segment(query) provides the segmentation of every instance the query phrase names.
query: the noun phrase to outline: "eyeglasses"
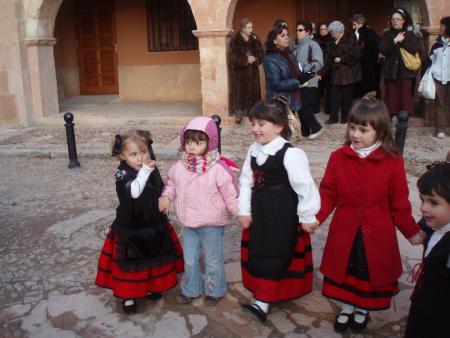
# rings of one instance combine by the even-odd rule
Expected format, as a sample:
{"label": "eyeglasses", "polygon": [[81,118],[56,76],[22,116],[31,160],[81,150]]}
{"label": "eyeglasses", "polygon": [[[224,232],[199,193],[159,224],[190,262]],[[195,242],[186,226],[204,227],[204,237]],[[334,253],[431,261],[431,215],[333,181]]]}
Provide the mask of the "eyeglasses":
{"label": "eyeglasses", "polygon": [[302,32],[306,30],[304,29],[298,29],[295,31],[300,32]]}

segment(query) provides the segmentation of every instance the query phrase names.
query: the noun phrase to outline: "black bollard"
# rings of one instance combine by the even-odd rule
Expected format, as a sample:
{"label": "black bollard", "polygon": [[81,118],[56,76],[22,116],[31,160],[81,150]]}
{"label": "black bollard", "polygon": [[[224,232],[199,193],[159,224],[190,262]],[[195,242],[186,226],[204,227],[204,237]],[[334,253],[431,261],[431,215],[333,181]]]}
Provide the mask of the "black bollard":
{"label": "black bollard", "polygon": [[403,153],[404,147],[407,133],[409,116],[408,112],[404,111],[400,111],[398,115],[397,116],[397,121],[395,135],[395,145],[402,155]]}
{"label": "black bollard", "polygon": [[221,130],[220,123],[221,125],[221,120],[220,116],[216,115],[212,115],[211,118],[212,119],[213,119],[216,124],[218,131],[218,150],[220,154],[221,152]]}
{"label": "black bollard", "polygon": [[64,114],[64,120],[66,121],[65,128],[66,126],[66,131],[68,150],[69,159],[68,168],[75,168],[80,166],[80,163],[78,162],[75,138],[74,125],[73,120],[74,118],[72,113],[68,112],[68,113]]}

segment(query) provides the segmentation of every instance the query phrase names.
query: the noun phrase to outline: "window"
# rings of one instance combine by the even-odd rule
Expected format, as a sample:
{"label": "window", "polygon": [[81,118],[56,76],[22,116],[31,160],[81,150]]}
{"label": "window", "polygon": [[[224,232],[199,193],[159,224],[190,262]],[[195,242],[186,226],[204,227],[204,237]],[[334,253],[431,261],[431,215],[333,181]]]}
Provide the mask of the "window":
{"label": "window", "polygon": [[189,4],[187,0],[147,0],[148,36],[149,52],[177,51],[181,51],[198,50],[198,38],[193,35],[192,31],[196,29],[196,24]]}

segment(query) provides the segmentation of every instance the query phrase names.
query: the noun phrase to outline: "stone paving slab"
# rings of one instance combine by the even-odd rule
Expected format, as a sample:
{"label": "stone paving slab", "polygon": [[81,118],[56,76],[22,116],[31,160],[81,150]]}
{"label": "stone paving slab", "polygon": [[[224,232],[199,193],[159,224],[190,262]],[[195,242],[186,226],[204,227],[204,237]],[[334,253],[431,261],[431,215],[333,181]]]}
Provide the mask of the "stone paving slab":
{"label": "stone paving slab", "polygon": [[[217,307],[205,307],[201,298],[194,301],[192,305],[183,306],[174,302],[179,288],[171,289],[159,302],[139,301],[139,315],[128,317],[122,314],[119,301],[113,298],[110,292],[94,286],[98,255],[109,226],[113,220],[117,201],[112,173],[118,162],[107,155],[107,147],[114,134],[128,128],[122,127],[76,127],[79,143],[81,168],[67,169],[67,158],[63,156],[65,144],[63,127],[46,127],[0,130],[0,172],[7,173],[0,177],[0,215],[2,234],[0,238],[0,337],[284,337],[338,337],[332,327],[338,305],[320,295],[322,277],[318,270],[329,224],[324,224],[312,238],[314,267],[314,291],[299,300],[277,304],[271,310],[267,323],[263,325],[251,319],[239,309],[239,303],[250,301],[251,295],[242,285],[240,271],[240,227],[235,221],[225,229],[224,250],[229,292]],[[395,298],[396,307],[372,314],[365,337],[402,337],[413,284],[408,281],[408,274],[414,264],[420,260],[421,247],[412,247],[399,233],[399,241],[404,271],[399,281],[400,293]],[[429,161],[441,159],[450,148],[450,139],[438,140],[433,137],[431,128],[409,128],[405,153],[405,162],[414,216],[418,219],[420,202],[415,182]],[[345,130],[344,126],[336,125],[326,129],[318,140],[302,140],[299,145],[308,155],[314,180],[319,183],[331,152],[341,144]],[[164,177],[177,156],[179,126],[157,126],[142,125],[153,133],[159,168]],[[247,122],[242,126],[223,126],[222,149],[241,165],[252,139]],[[33,149],[60,155],[42,158],[32,153]],[[169,216],[180,230],[172,210]]]}

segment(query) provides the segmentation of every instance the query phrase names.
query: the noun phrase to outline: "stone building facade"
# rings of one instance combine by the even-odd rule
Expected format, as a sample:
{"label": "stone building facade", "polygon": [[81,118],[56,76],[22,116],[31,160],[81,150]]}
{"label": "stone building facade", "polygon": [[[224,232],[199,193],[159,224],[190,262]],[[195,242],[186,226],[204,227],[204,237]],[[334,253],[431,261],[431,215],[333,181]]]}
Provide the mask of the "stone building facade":
{"label": "stone building facade", "polygon": [[[44,117],[59,112],[59,100],[82,94],[115,93],[123,100],[190,101],[201,101],[204,115],[218,114],[224,116],[229,114],[229,71],[227,61],[227,45],[234,30],[239,29],[239,20],[246,16],[253,20],[256,32],[264,40],[275,19],[284,18],[292,28],[297,20],[305,18],[314,21],[326,18],[340,19],[347,22],[350,15],[359,12],[366,15],[370,24],[380,32],[385,26],[389,10],[395,5],[403,5],[410,9],[417,22],[430,34],[429,39],[434,40],[438,31],[440,17],[450,14],[450,2],[446,0],[420,0],[404,1],[382,0],[375,2],[367,0],[355,1],[259,0],[170,0],[177,3],[186,2],[195,21],[195,28],[192,32],[197,39],[198,48],[193,49],[152,51],[150,18],[156,17],[149,10],[151,0],[0,0],[0,126],[28,126],[38,123]],[[110,81],[112,85],[89,92],[82,68],[87,72],[89,67],[79,64],[83,54],[89,60],[89,53],[80,52],[80,35],[85,31],[78,26],[77,11],[82,4],[90,4],[96,2],[102,9],[109,5],[113,11],[109,20],[98,15],[98,22],[112,22],[113,29],[102,35],[105,40],[108,35],[110,49],[99,50],[97,54],[109,55],[110,61],[104,64],[104,85]],[[161,23],[167,26],[167,13],[161,11]],[[174,23],[179,24],[179,18],[172,18]],[[186,14],[181,10],[176,16]],[[180,42],[184,39],[175,35]]]}

